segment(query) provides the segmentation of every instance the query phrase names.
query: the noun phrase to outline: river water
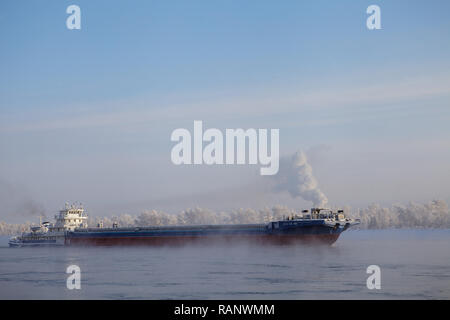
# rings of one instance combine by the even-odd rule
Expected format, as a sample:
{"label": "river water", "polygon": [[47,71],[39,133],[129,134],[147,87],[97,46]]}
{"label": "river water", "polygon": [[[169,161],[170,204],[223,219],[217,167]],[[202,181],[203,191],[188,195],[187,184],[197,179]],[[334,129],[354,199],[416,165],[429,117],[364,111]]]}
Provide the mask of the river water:
{"label": "river water", "polygon": [[[7,237],[0,237],[0,299],[7,299],[450,299],[450,230],[350,230],[343,233],[334,246],[264,246],[244,245],[228,246],[142,247],[98,247],[22,248],[7,248]],[[66,270],[69,265],[78,265],[81,271],[81,289],[68,290],[66,283],[68,276]],[[366,281],[369,276],[366,272],[368,265],[378,265],[381,271],[381,289],[367,289]]]}

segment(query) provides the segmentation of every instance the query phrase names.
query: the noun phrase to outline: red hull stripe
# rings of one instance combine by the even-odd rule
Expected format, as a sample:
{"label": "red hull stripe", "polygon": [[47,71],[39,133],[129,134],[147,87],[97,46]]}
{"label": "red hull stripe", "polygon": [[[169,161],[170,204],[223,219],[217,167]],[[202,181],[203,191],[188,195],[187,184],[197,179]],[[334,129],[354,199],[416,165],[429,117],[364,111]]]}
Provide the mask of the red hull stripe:
{"label": "red hull stripe", "polygon": [[333,244],[339,237],[338,233],[332,234],[304,235],[238,235],[228,236],[224,235],[218,236],[188,236],[134,237],[107,237],[103,238],[93,237],[72,238],[67,240],[67,245],[98,245],[102,246],[121,245],[148,245],[152,246],[179,245],[202,243],[212,244],[215,243],[246,243],[269,244],[285,244],[304,243]]}

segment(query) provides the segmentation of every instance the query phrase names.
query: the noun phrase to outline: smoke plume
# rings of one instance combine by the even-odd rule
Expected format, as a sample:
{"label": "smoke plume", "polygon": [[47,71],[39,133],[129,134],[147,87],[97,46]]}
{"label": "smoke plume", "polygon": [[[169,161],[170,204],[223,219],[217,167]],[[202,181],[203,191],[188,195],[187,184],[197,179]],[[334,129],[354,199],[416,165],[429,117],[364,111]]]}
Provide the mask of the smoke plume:
{"label": "smoke plume", "polygon": [[1,209],[2,210],[1,214],[7,216],[21,216],[46,217],[45,210],[44,206],[40,203],[36,201],[32,198],[27,190],[23,187],[19,185],[13,184],[7,181],[0,178],[0,202],[2,206]]}
{"label": "smoke plume", "polygon": [[315,207],[326,207],[328,200],[324,193],[318,188],[318,184],[313,174],[312,168],[309,164],[306,156],[303,151],[299,151],[289,158],[280,159],[280,171],[275,177],[277,184],[275,188],[276,191],[287,191],[294,198],[299,197],[312,202]]}

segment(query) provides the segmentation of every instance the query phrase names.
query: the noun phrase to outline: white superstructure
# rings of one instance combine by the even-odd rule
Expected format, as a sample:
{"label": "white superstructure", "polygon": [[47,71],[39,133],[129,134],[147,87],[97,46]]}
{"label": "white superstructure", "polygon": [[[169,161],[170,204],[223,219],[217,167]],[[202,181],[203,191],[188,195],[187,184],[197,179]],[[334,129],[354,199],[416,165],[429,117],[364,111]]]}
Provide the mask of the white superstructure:
{"label": "white superstructure", "polygon": [[49,232],[56,232],[73,231],[77,228],[87,228],[87,216],[84,212],[84,208],[80,205],[70,205],[66,202],[65,208],[59,211],[59,215],[55,215],[56,222],[48,227]]}
{"label": "white superstructure", "polygon": [[24,233],[20,236],[16,236],[10,239],[9,244],[11,246],[23,246],[46,245],[64,245],[66,232],[73,231],[77,228],[87,228],[87,216],[82,205],[78,205],[74,204],[70,205],[66,203],[65,208],[59,211],[59,212],[55,217],[55,223],[45,222],[39,224],[39,226],[31,227],[31,232]]}

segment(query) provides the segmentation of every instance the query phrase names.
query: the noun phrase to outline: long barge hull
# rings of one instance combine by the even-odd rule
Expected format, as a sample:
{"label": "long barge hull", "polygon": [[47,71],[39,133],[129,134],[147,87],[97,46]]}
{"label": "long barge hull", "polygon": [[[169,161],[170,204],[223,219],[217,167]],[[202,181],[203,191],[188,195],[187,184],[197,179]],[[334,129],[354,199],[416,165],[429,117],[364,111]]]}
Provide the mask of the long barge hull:
{"label": "long barge hull", "polygon": [[126,246],[141,246],[145,245],[152,246],[162,246],[166,245],[173,246],[177,246],[189,244],[216,244],[243,243],[262,244],[285,245],[298,243],[313,244],[322,244],[331,245],[338,239],[339,234],[327,234],[323,235],[308,235],[286,236],[274,236],[270,235],[260,236],[199,236],[153,236],[149,237],[145,236],[122,237],[90,237],[76,238],[72,237],[67,239],[66,245],[109,246],[115,246],[119,245]]}
{"label": "long barge hull", "polygon": [[282,221],[266,224],[244,225],[234,225],[178,227],[131,228],[103,229],[93,229],[77,230],[66,235],[66,245],[95,245],[99,246],[128,245],[138,246],[145,245],[156,246],[173,245],[225,243],[223,244],[236,243],[273,244],[280,245],[298,243],[311,243],[331,245],[337,240],[339,236],[348,226],[337,224],[333,226],[326,225],[323,220],[311,221]]}

